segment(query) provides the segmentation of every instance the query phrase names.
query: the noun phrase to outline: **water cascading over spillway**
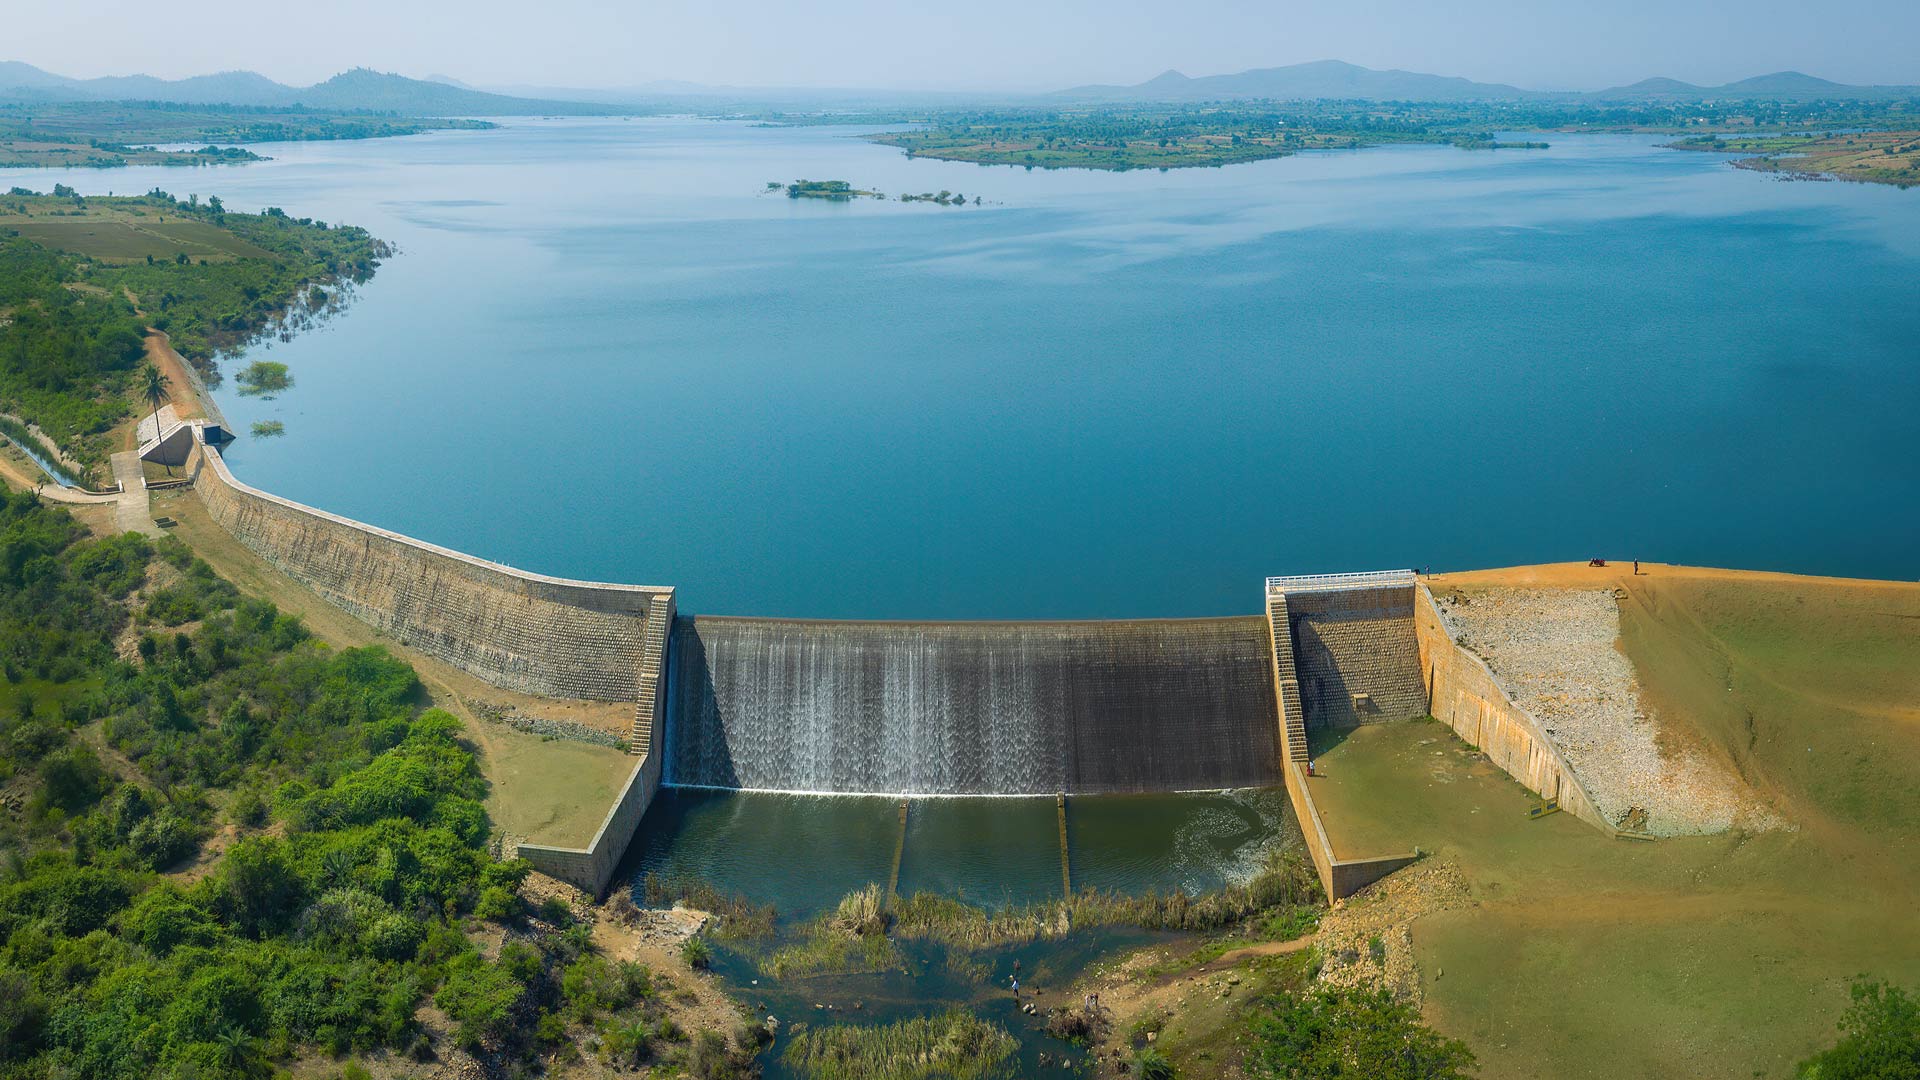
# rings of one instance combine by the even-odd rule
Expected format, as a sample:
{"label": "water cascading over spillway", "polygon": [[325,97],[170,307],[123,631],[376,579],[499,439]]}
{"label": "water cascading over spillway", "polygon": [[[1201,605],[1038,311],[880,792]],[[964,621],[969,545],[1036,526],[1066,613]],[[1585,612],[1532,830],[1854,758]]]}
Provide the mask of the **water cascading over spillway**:
{"label": "water cascading over spillway", "polygon": [[903,794],[1024,794],[1173,791],[1278,784],[1276,709],[1271,674],[1271,642],[1261,617],[1120,622],[938,623],[831,622],[701,616],[677,621],[671,654],[666,779],[671,784],[768,790]]}

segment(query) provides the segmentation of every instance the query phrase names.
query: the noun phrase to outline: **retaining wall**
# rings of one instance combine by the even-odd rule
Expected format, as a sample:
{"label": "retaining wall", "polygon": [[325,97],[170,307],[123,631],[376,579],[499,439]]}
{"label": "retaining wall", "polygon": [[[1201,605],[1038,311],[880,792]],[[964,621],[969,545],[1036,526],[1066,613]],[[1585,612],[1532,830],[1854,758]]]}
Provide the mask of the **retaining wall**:
{"label": "retaining wall", "polygon": [[544,697],[606,701],[635,701],[644,680],[657,679],[659,672],[642,672],[642,639],[649,616],[671,618],[671,588],[576,581],[534,574],[483,560],[298,504],[241,483],[195,432],[201,461],[194,486],[213,519],[249,549],[328,601],[404,643],[500,687]]}
{"label": "retaining wall", "polygon": [[1417,636],[1420,669],[1427,687],[1431,715],[1449,725],[1461,737],[1530,790],[1546,799],[1557,799],[1561,809],[1613,835],[1618,831],[1599,811],[1569,764],[1533,716],[1513,700],[1482,659],[1457,644],[1456,636],[1425,584],[1420,584],[1414,598],[1414,626]]}
{"label": "retaining wall", "polygon": [[661,776],[661,755],[649,752],[637,760],[629,777],[592,841],[582,849],[523,843],[518,845],[517,854],[543,873],[573,885],[598,899],[604,895],[646,811],[659,788]]}
{"label": "retaining wall", "polygon": [[[1286,591],[1305,725],[1316,729],[1421,717],[1426,712],[1427,696],[1418,661],[1412,585],[1344,589],[1325,591],[1306,589]],[[1357,709],[1352,696],[1367,694],[1367,705]]]}
{"label": "retaining wall", "polygon": [[[1309,854],[1329,901],[1342,899],[1417,859],[1416,853],[1342,859],[1335,851],[1313,798],[1304,766],[1306,730],[1304,720],[1293,712],[1306,712],[1299,689],[1300,675],[1297,659],[1301,607],[1321,618],[1321,625],[1379,621],[1381,611],[1400,612],[1398,603],[1370,595],[1383,590],[1368,589],[1358,596],[1270,590],[1266,593],[1278,730],[1283,752],[1281,765],[1286,793],[1300,823]],[[1337,653],[1321,647],[1320,662],[1326,664],[1344,659],[1369,687],[1376,682],[1395,688],[1405,679],[1399,669],[1411,663],[1404,656],[1369,656],[1363,643],[1369,634],[1335,634]],[[1381,638],[1381,647],[1390,648],[1401,645],[1395,633]],[[1398,621],[1410,622],[1408,610]]]}

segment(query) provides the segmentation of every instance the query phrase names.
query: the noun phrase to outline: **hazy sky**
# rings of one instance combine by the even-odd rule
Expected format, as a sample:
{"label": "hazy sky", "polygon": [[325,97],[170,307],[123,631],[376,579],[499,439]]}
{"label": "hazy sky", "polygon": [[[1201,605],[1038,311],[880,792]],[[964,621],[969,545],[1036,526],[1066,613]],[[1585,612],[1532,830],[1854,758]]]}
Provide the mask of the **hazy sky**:
{"label": "hazy sky", "polygon": [[306,84],[358,65],[418,76],[441,72],[473,83],[619,87],[661,78],[741,85],[983,89],[1051,89],[1084,82],[1137,82],[1171,67],[1195,76],[1329,58],[1550,89],[1593,89],[1660,74],[1708,85],[1789,67],[1849,83],[1920,83],[1920,0],[1356,0],[969,0],[936,4],[911,0],[714,0],[704,3],[639,0],[204,0],[156,7],[150,0],[55,3],[8,0],[0,25],[0,55],[77,77],[144,72],[169,78],[246,67],[288,83]]}

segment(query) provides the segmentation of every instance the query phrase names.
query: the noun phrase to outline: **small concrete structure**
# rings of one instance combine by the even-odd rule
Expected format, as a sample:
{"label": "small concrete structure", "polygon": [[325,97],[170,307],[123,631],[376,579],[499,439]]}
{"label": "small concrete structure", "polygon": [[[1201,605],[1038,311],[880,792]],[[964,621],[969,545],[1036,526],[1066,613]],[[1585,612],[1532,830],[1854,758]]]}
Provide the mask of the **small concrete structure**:
{"label": "small concrete structure", "polygon": [[1268,578],[1265,599],[1274,657],[1273,673],[1284,752],[1282,765],[1287,794],[1301,824],[1308,850],[1329,900],[1342,899],[1417,859],[1415,852],[1345,858],[1335,851],[1311,792],[1309,731],[1425,715],[1425,703],[1413,626],[1413,572],[1405,571]]}

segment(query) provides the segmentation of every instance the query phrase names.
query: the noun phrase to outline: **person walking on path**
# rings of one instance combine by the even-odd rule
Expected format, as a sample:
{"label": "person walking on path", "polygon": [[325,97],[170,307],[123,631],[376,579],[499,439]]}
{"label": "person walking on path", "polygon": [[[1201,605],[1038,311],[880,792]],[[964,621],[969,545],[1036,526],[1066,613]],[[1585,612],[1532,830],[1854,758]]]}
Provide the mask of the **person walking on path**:
{"label": "person walking on path", "polygon": [[1017,976],[1010,976],[1011,989],[1016,1001],[1020,996],[1020,988]]}
{"label": "person walking on path", "polygon": [[1640,563],[1637,558],[1633,560],[1633,576],[1640,576]]}

